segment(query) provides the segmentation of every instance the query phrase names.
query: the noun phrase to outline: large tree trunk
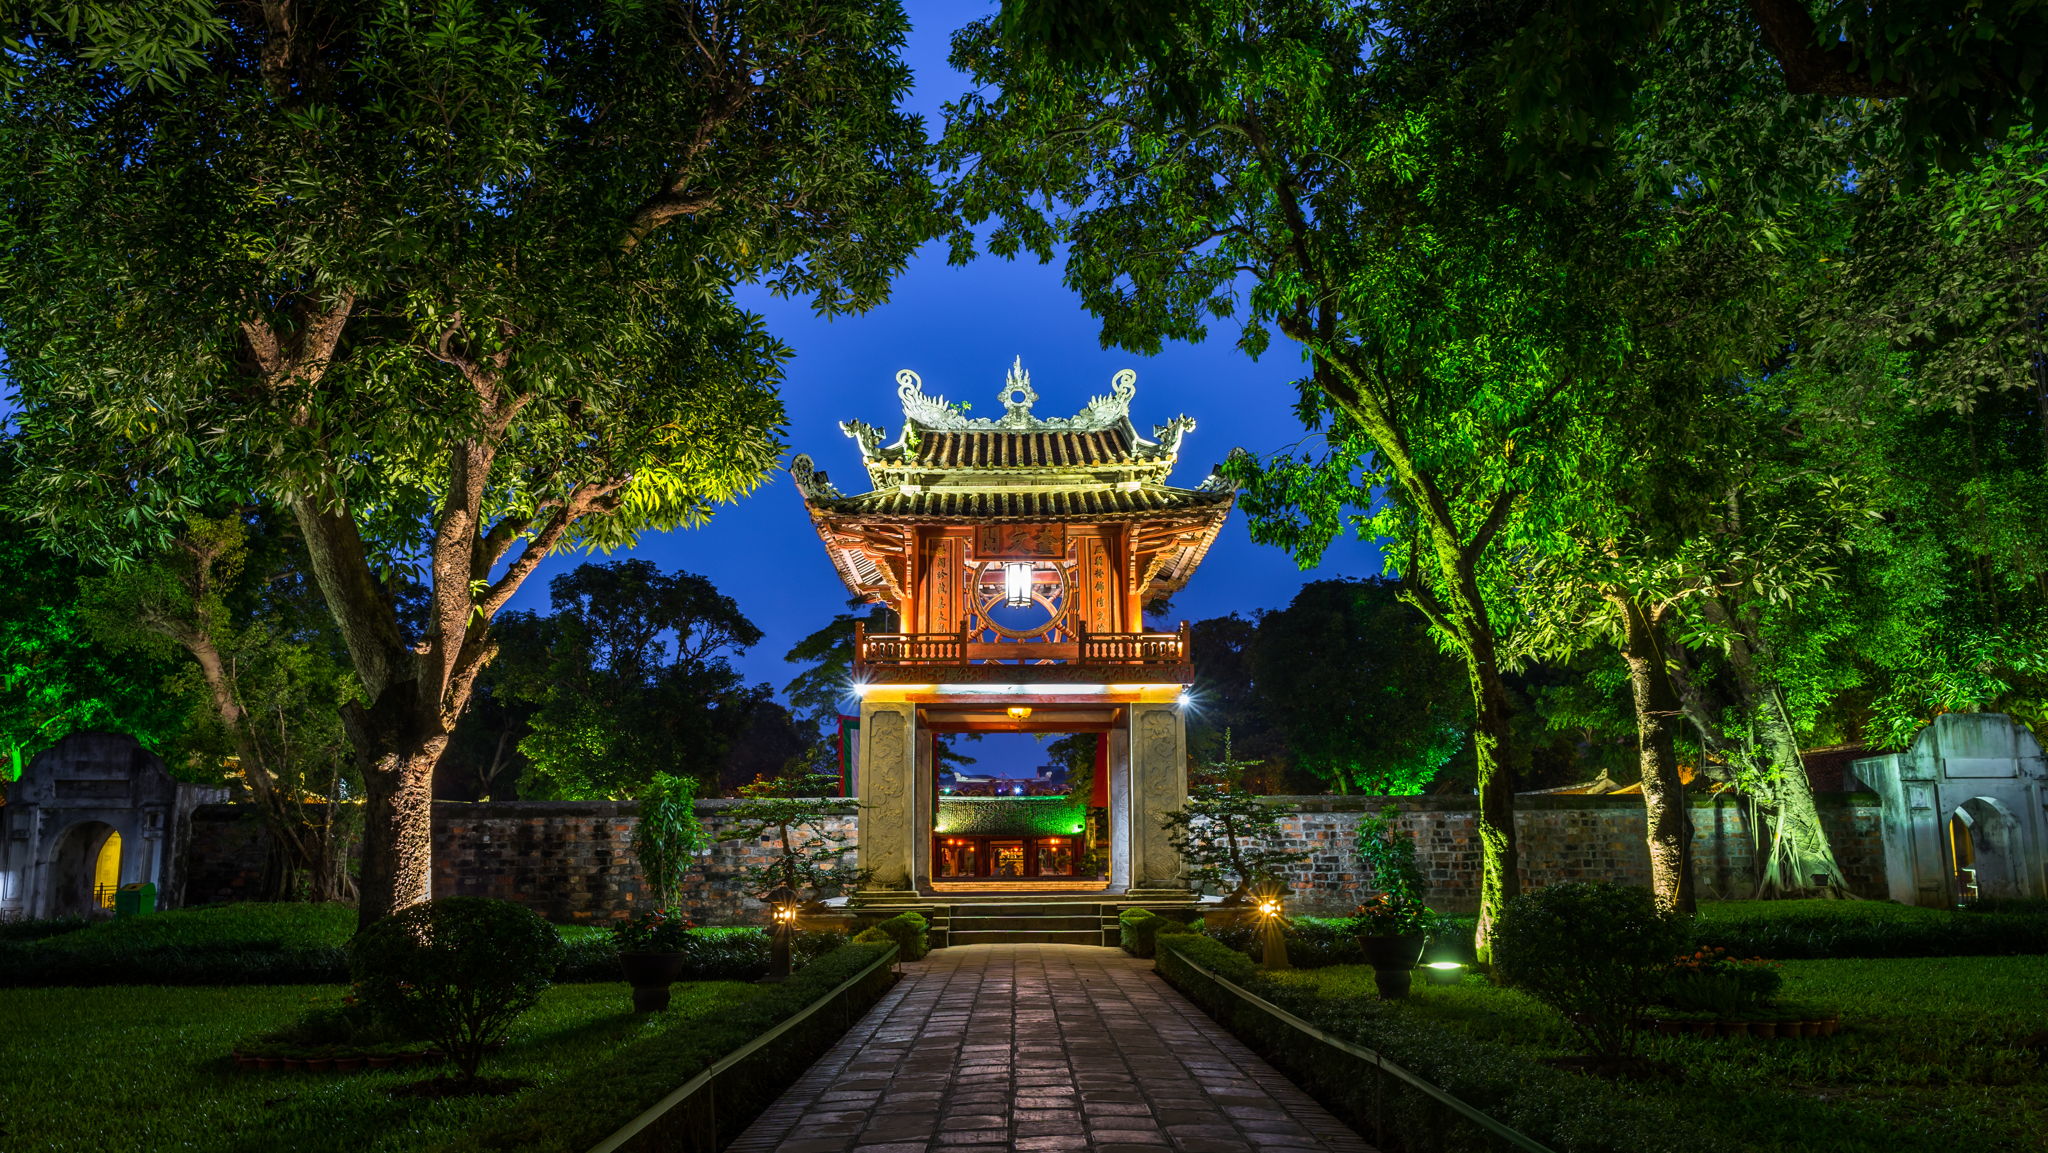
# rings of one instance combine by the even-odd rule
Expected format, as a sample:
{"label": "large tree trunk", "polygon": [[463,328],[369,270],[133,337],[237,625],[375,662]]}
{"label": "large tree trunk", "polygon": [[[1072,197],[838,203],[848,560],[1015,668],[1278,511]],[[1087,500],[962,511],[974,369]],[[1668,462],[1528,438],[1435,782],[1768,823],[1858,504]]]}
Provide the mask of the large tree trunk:
{"label": "large tree trunk", "polygon": [[1819,816],[1815,796],[1798,747],[1797,736],[1779,686],[1764,679],[1757,639],[1717,597],[1702,601],[1703,616],[1728,632],[1728,668],[1733,698],[1716,708],[1699,676],[1682,666],[1676,683],[1687,716],[1699,732],[1704,746],[1736,770],[1735,783],[1769,812],[1771,828],[1761,839],[1757,889],[1760,896],[1847,896],[1840,869]]}
{"label": "large tree trunk", "polygon": [[410,710],[373,708],[352,707],[344,712],[352,740],[356,748],[365,783],[365,835],[359,889],[359,928],[364,928],[391,913],[432,898],[432,828],[431,815],[433,772],[448,742],[448,734],[392,714]]}
{"label": "large tree trunk", "polygon": [[1604,596],[1621,614],[1624,625],[1622,656],[1628,666],[1638,733],[1639,762],[1646,815],[1646,838],[1651,867],[1651,889],[1659,905],[1667,910],[1691,914],[1697,910],[1692,868],[1692,832],[1689,801],[1675,760],[1674,732],[1681,706],[1672,686],[1659,630],[1650,614],[1638,600],[1612,588]]}
{"label": "large tree trunk", "polygon": [[1479,912],[1475,934],[1475,946],[1480,961],[1491,961],[1490,933],[1506,901],[1519,893],[1520,883],[1514,823],[1513,774],[1505,759],[1510,739],[1511,712],[1489,634],[1484,636],[1480,651],[1468,654],[1477,717],[1473,734],[1478,802],[1475,831],[1480,843],[1481,856]]}
{"label": "large tree trunk", "polygon": [[1816,800],[1780,688],[1769,686],[1760,691],[1756,715],[1757,734],[1775,770],[1771,777],[1773,820],[1769,851],[1760,875],[1761,896],[1809,896],[1842,897],[1848,895],[1839,866],[1819,815]]}

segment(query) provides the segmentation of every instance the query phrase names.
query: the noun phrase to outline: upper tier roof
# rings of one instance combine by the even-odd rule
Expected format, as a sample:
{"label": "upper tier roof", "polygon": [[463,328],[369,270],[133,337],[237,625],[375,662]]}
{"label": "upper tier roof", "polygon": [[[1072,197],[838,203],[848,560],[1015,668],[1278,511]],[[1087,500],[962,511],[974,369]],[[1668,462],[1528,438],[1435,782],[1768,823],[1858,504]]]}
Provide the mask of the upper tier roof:
{"label": "upper tier roof", "polygon": [[1004,414],[994,418],[969,418],[966,406],[925,394],[918,374],[906,369],[897,374],[904,423],[894,441],[884,446],[884,430],[856,420],[840,426],[858,446],[873,490],[853,495],[840,491],[806,454],[796,456],[788,467],[848,586],[871,592],[887,550],[864,539],[860,525],[905,527],[919,524],[1167,522],[1177,527],[1170,560],[1150,569],[1149,594],[1171,591],[1189,577],[1234,503],[1235,485],[1213,472],[1195,489],[1167,484],[1183,439],[1196,422],[1179,415],[1141,436],[1128,416],[1137,374],[1127,369],[1114,375],[1110,395],[1093,397],[1079,414],[1065,418],[1037,418],[1031,411],[1038,397],[1019,359],[996,396]]}

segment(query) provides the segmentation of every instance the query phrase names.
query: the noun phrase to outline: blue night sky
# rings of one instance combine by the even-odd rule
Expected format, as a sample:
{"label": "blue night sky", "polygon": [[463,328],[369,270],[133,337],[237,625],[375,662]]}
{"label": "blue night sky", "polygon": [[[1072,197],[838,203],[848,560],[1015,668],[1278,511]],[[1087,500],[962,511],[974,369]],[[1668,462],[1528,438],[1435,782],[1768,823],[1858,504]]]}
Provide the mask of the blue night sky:
{"label": "blue night sky", "polygon": [[[1112,373],[1129,366],[1139,373],[1131,417],[1141,433],[1181,412],[1199,422],[1183,447],[1174,483],[1192,487],[1236,445],[1264,454],[1293,444],[1303,435],[1290,410],[1301,365],[1293,345],[1279,338],[1258,362],[1233,348],[1235,327],[1226,320],[1203,345],[1174,345],[1152,358],[1100,347],[1097,325],[1060,281],[1060,266],[984,258],[964,267],[949,266],[943,246],[935,241],[912,260],[886,304],[860,316],[821,320],[803,303],[749,289],[741,301],[767,318],[769,329],[794,351],[782,392],[788,411],[788,455],[806,451],[847,492],[867,489],[857,450],[836,426],[855,417],[893,432],[902,424],[893,375],[903,367],[920,373],[926,392],[973,404],[976,417],[1000,413],[994,397],[1014,357],[1021,356],[1040,398],[1034,411],[1041,416],[1069,416],[1109,388]],[[748,679],[782,686],[795,671],[782,654],[844,605],[848,594],[829,562],[785,473],[697,530],[650,536],[628,554],[708,577],[763,629],[766,639],[736,662]],[[1320,569],[1304,575],[1281,550],[1251,543],[1241,516],[1234,516],[1187,589],[1175,598],[1174,616],[1191,620],[1284,605],[1306,579],[1377,573],[1377,551],[1352,539],[1333,546]],[[966,80],[945,63],[951,31],[993,5],[947,0],[911,0],[908,57],[917,81],[908,104],[936,135],[942,104],[964,91]],[[546,579],[590,558],[571,554],[550,559],[523,588],[511,607],[546,610]]]}

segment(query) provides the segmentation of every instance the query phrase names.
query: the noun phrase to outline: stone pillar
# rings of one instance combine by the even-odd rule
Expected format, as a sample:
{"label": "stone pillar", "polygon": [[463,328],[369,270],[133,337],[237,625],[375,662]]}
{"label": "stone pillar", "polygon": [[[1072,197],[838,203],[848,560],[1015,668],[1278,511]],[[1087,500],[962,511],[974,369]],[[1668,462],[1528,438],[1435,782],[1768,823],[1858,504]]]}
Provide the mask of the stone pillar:
{"label": "stone pillar", "polygon": [[1128,740],[1131,790],[1130,821],[1132,879],[1129,892],[1136,895],[1184,897],[1188,893],[1181,860],[1170,844],[1163,823],[1166,813],[1185,807],[1187,791],[1184,719],[1179,706],[1171,704],[1132,704],[1128,710]]}
{"label": "stone pillar", "polygon": [[872,871],[866,890],[905,891],[912,889],[916,727],[913,703],[863,703],[861,710],[860,784],[857,867]]}
{"label": "stone pillar", "polygon": [[1109,891],[1121,893],[1130,887],[1132,879],[1132,796],[1128,726],[1118,726],[1109,735],[1107,763],[1108,780],[1109,848]]}

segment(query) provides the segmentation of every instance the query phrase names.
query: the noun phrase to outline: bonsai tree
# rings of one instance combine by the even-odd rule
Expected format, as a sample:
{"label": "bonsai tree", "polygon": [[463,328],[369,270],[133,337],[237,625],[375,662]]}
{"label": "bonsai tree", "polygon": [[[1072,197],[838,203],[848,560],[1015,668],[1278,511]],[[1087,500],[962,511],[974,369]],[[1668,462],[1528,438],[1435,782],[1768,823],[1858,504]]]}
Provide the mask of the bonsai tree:
{"label": "bonsai tree", "polygon": [[672,910],[679,900],[682,881],[695,866],[695,856],[707,843],[695,811],[698,782],[693,778],[678,777],[658,771],[639,795],[639,817],[631,842],[645,883],[654,896],[658,910]]}
{"label": "bonsai tree", "polygon": [[855,851],[844,834],[834,833],[827,826],[829,794],[837,789],[836,777],[804,771],[773,778],[761,776],[738,790],[742,801],[725,812],[735,826],[723,838],[765,840],[771,856],[766,863],[745,868],[740,876],[747,893],[767,903],[784,894],[792,901],[809,894],[814,898],[836,894],[860,883],[870,872],[848,867],[844,858]]}
{"label": "bonsai tree", "polygon": [[1562,1014],[1591,1054],[1611,1069],[1628,1065],[1635,1055],[1636,1022],[1663,987],[1674,960],[1686,943],[1689,928],[1682,918],[1659,907],[1649,889],[1606,882],[1571,882],[1553,885],[1517,896],[1505,905],[1493,939],[1493,972]]}
{"label": "bonsai tree", "polygon": [[1278,888],[1287,869],[1307,859],[1308,853],[1283,847],[1279,811],[1265,804],[1249,784],[1248,774],[1262,762],[1233,760],[1230,730],[1226,729],[1221,755],[1192,778],[1186,807],[1164,815],[1170,842],[1185,862],[1185,875],[1196,888],[1214,888],[1240,904],[1254,886],[1269,885]]}
{"label": "bonsai tree", "polygon": [[473,1083],[485,1049],[504,1037],[512,1022],[536,1003],[562,960],[563,946],[558,932],[530,910],[511,902],[490,898],[445,897],[416,905],[381,919],[359,933],[351,944],[351,974],[360,1000],[396,1027],[434,1042],[449,1054],[465,1083]]}

